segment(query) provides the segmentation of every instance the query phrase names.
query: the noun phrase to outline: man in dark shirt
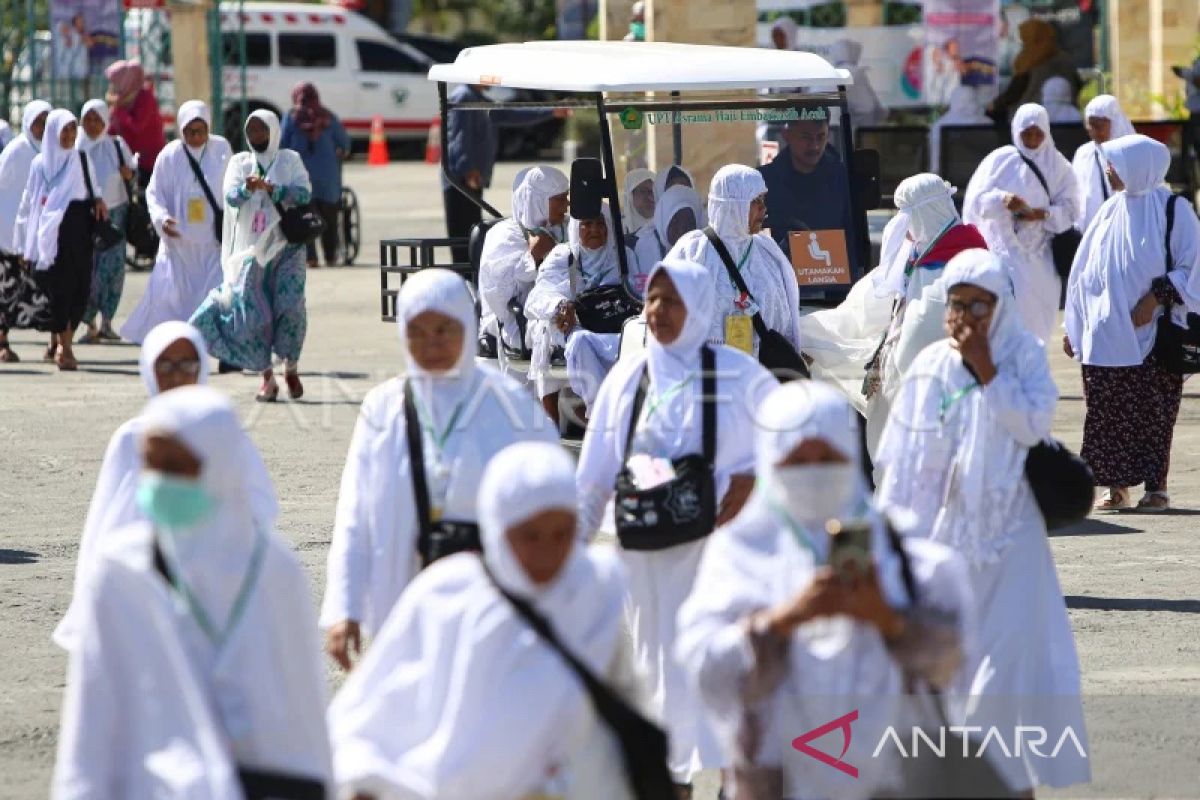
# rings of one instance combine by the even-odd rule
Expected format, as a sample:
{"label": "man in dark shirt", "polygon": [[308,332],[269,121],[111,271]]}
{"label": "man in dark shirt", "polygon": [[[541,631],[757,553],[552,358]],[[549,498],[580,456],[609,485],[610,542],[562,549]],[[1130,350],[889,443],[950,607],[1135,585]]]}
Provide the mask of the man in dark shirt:
{"label": "man in dark shirt", "polygon": [[799,119],[790,121],[784,129],[784,146],[772,162],[759,168],[767,186],[767,215],[765,225],[784,252],[790,254],[788,238],[791,231],[841,229],[847,231],[847,239],[851,238],[849,184],[845,166],[838,152],[827,146],[830,138],[829,111],[823,107],[799,109]]}

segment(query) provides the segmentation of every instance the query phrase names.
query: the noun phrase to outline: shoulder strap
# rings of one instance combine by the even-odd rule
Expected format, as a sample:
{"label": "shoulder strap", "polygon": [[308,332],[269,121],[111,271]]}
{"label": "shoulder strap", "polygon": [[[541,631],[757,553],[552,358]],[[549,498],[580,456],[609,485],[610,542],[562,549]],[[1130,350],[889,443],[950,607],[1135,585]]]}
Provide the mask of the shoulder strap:
{"label": "shoulder strap", "polygon": [[1040,169],[1034,162],[1018,150],[1018,155],[1033,172],[1045,191],[1049,200],[1053,200],[1047,181]]}
{"label": "shoulder strap", "polygon": [[627,460],[633,442],[639,415],[650,383],[648,365],[643,368],[642,376],[635,394],[629,420],[623,460]]}
{"label": "shoulder strap", "polygon": [[91,178],[88,159],[86,153],[80,151],[79,155],[84,178],[89,200],[94,203],[96,199]]}
{"label": "shoulder strap", "polygon": [[[710,225],[704,229],[704,234],[712,245],[721,259],[731,279],[738,290],[751,300],[755,300],[723,242]],[[761,317],[761,313],[756,311],[752,318],[752,323],[761,340],[769,330]]]}
{"label": "shoulder strap", "polygon": [[568,278],[572,298],[578,297],[578,282],[575,263],[575,254],[573,249],[568,246]]}
{"label": "shoulder strap", "polygon": [[901,578],[910,601],[915,608],[918,603],[918,591],[909,556],[902,543],[901,537],[885,514],[883,518],[883,523],[891,548],[898,558],[901,572]]}
{"label": "shoulder strap", "polygon": [[702,382],[702,453],[710,468],[714,468],[716,451],[716,397],[717,393],[716,382],[715,353],[711,347],[704,345],[701,350]]}
{"label": "shoulder strap", "polygon": [[1180,195],[1173,193],[1167,202],[1166,209],[1165,255],[1165,272],[1169,273],[1174,267],[1174,261],[1171,244],[1171,240],[1175,218],[1175,208],[1176,202],[1180,199]]}
{"label": "shoulder strap", "polygon": [[414,499],[417,507],[417,516],[419,529],[418,542],[418,552],[423,553],[427,551],[427,544],[432,532],[432,521],[423,454],[423,439],[416,407],[411,381],[406,381],[404,387],[404,408],[409,464],[412,479]]}
{"label": "shoulder strap", "polygon": [[222,210],[211,190],[198,162],[184,146],[183,151],[193,172],[203,191],[215,215],[220,215]]}
{"label": "shoulder strap", "polygon": [[1103,168],[1101,161],[1099,147],[1094,147],[1093,152],[1096,168],[1099,174],[1103,198],[1106,202],[1110,196],[1108,180]]}

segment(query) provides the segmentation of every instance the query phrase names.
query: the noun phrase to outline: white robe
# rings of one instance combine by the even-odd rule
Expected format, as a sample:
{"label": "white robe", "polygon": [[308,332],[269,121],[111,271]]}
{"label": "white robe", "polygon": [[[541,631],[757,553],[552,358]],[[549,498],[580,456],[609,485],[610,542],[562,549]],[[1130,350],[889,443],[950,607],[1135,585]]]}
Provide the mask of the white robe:
{"label": "white robe", "polygon": [[[700,540],[657,551],[619,551],[630,576],[628,619],[640,667],[648,676],[655,709],[669,729],[671,741],[671,768],[677,780],[686,781],[698,770],[725,766],[715,734],[701,712],[699,701],[688,685],[682,667],[672,657],[676,633],[676,612],[691,590],[707,540]],[[582,530],[589,534],[603,523],[610,528],[613,520],[602,519],[625,457],[625,444],[634,394],[648,360],[644,353],[619,361],[603,384],[591,413],[577,472],[580,493]],[[728,347],[714,347],[718,380],[717,394],[730,400],[717,404],[717,435],[715,465],[716,497],[720,503],[734,474],[754,472],[754,412],[777,383],[755,360]],[[701,451],[700,387],[698,378],[676,396],[686,412],[646,415],[647,400],[633,450],[672,459]]]}
{"label": "white robe", "polygon": [[[107,536],[103,552],[86,585],[82,600],[80,641],[71,657],[52,794],[55,800],[128,797],[241,798],[231,764],[330,781],[331,757],[322,714],[326,692],[309,591],[303,569],[285,544],[273,535],[269,537],[260,575],[240,621],[219,653],[209,642],[153,565],[153,529],[140,523]],[[241,701],[241,715],[222,717],[217,694]],[[222,719],[239,720],[233,732]]]}
{"label": "white robe", "polygon": [[23,133],[0,153],[0,252],[13,253],[21,252],[24,239],[24,228],[17,225],[19,207],[30,175],[30,169],[39,152]]}
{"label": "white robe", "polygon": [[508,218],[494,225],[486,235],[482,252],[478,287],[482,311],[479,330],[499,337],[512,348],[524,348],[515,317],[508,306],[510,300],[515,299],[523,305],[536,280],[537,266],[530,254],[524,231],[514,219]]}
{"label": "white robe", "polygon": [[[102,134],[97,141],[91,141],[81,129],[77,137],[76,149],[86,153],[97,179],[96,190],[110,210],[126,204],[129,200],[124,181],[120,174],[119,166],[126,166],[136,172],[137,165],[135,156],[121,136]],[[117,147],[120,151],[121,161],[117,161]]]}
{"label": "white robe", "polygon": [[[326,591],[319,621],[324,629],[344,620],[357,620],[368,635],[380,630],[390,610],[419,569],[417,546],[418,526],[412,486],[403,409],[404,377],[398,377],[379,385],[367,394],[357,421],[343,473],[329,555]],[[447,441],[443,456],[451,470],[443,515],[445,519],[472,522],[476,519],[476,490],[487,461],[505,446],[523,440],[557,441],[557,429],[518,383],[485,364],[474,367],[471,390],[458,424]],[[444,425],[462,394],[434,401],[438,407],[435,417]],[[426,432],[423,449],[428,474],[432,468],[433,441]]]}
{"label": "white robe", "polygon": [[[184,143],[178,140],[168,144],[158,157],[145,196],[152,221],[161,238],[156,261],[143,297],[120,331],[122,338],[140,344],[151,329],[161,322],[169,320],[188,320],[210,292],[222,283],[221,246],[215,235],[213,212],[188,162]],[[211,135],[198,161],[219,206],[225,170],[232,153],[228,142],[220,136]],[[176,220],[179,237],[169,237],[161,234],[167,217]],[[188,213],[189,207],[200,216],[189,222]]]}

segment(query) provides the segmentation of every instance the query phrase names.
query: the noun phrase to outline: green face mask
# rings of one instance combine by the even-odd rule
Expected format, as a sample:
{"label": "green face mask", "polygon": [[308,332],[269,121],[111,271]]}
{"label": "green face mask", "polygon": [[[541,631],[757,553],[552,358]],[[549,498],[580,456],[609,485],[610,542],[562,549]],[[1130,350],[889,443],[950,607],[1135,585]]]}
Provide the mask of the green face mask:
{"label": "green face mask", "polygon": [[155,524],[172,531],[184,530],[194,527],[211,515],[215,505],[213,498],[198,480],[181,478],[157,472],[145,472],[139,483],[136,498],[139,509]]}

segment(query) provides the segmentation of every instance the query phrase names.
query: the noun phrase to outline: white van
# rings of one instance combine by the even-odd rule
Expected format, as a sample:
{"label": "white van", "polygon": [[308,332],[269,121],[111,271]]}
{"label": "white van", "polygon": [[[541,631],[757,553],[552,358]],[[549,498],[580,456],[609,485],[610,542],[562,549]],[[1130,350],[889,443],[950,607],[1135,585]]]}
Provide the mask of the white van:
{"label": "white van", "polygon": [[[391,38],[380,26],[365,17],[338,7],[299,3],[256,2],[244,5],[247,110],[267,108],[283,116],[292,107],[291,94],[296,84],[307,80],[318,88],[322,104],[337,114],[353,139],[367,139],[374,116],[381,115],[389,139],[423,139],[439,112],[436,88],[425,78],[432,62],[416,48]],[[239,20],[237,11],[221,12],[222,47],[225,54],[224,84],[225,130],[240,130],[241,71],[240,66]],[[138,57],[143,33],[167,22],[158,10],[136,9],[126,13],[127,56]],[[171,80],[170,66],[154,69],[154,54],[147,51],[141,59],[159,86]],[[175,107],[164,103],[164,116],[173,121]],[[173,96],[173,91],[162,91],[162,96]]]}

